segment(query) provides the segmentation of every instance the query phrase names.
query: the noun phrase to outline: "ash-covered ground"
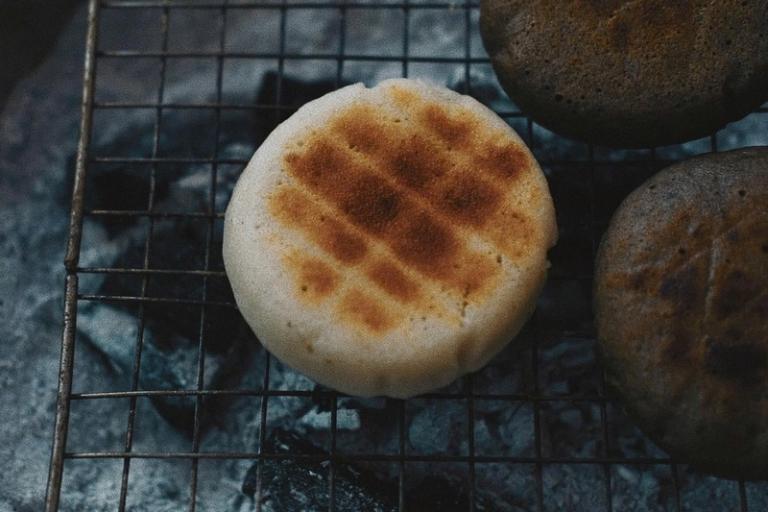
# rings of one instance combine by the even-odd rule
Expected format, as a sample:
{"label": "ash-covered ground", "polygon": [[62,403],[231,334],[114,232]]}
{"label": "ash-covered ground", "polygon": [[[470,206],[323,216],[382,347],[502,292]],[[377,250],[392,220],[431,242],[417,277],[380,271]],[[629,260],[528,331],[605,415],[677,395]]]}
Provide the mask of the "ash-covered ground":
{"label": "ash-covered ground", "polygon": [[[0,457],[0,512],[41,510],[50,453],[62,317],[63,259],[79,113],[85,11],[80,10],[47,60],[13,92],[0,118],[0,333],[4,349],[0,358]],[[543,457],[664,457],[613,404],[607,406],[608,432],[603,432],[598,403],[567,399],[603,393],[592,335],[589,280],[595,239],[622,197],[661,166],[649,161],[649,152],[595,149],[594,157],[607,163],[590,167],[587,146],[558,137],[535,125],[529,134],[524,118],[510,121],[532,147],[546,170],[558,211],[560,242],[551,255],[551,277],[534,320],[520,336],[522,345],[539,343],[537,362],[528,349],[509,348],[474,377],[473,390],[483,394],[540,393],[563,397],[540,406],[541,448]],[[320,391],[304,397],[269,397],[265,432],[260,432],[262,404],[258,396],[207,398],[201,406],[201,451],[224,452],[264,450],[279,453],[324,454],[330,447],[331,400],[314,383],[271,359],[269,389]],[[405,407],[405,451],[417,455],[469,455],[467,400],[417,398],[403,403],[386,399],[338,399],[338,452],[397,455],[400,444],[398,414]],[[603,511],[610,481],[613,511],[676,510],[674,483],[669,465],[546,464],[541,468],[545,511]],[[139,325],[136,304],[80,301],[73,392],[129,390]],[[155,304],[145,307],[144,350],[138,384],[142,389],[191,389],[195,387],[200,306]],[[267,357],[233,307],[209,307],[204,327],[206,389],[261,388]],[[474,451],[476,455],[535,456],[534,413],[530,401],[475,400]],[[262,466],[263,510],[327,510],[329,465],[309,461],[274,461]],[[189,506],[191,465],[190,460],[133,459],[126,498],[129,511],[175,511]],[[89,216],[85,220],[81,266],[142,266],[149,220]],[[404,468],[404,497],[409,510],[467,510],[470,494],[467,464],[408,462]],[[191,451],[194,399],[139,398],[133,451]],[[334,469],[337,510],[395,510],[398,500],[399,464],[387,462],[341,464]],[[198,464],[198,511],[253,511],[258,475],[253,460],[203,460]],[[127,398],[73,401],[67,451],[122,451],[130,405]],[[65,462],[61,510],[116,510],[124,461],[76,459]],[[536,511],[536,467],[532,464],[479,463],[475,465],[476,510]],[[155,122],[153,109],[103,109],[94,115],[93,156],[151,157]],[[150,165],[100,163],[89,165],[86,209],[146,209]],[[96,86],[97,101],[153,102],[158,99],[160,59],[100,58]],[[208,221],[161,219],[153,224],[150,268],[201,269],[204,264]],[[213,110],[168,108],[161,118],[159,156],[209,158],[215,151]],[[410,15],[410,56],[462,57],[465,43],[464,10],[413,9]],[[171,163],[156,166],[156,211],[206,211],[211,164]],[[401,55],[403,11],[354,9],[347,12],[346,52],[357,55]],[[274,103],[277,60],[232,58],[224,60],[222,103]],[[160,50],[159,9],[104,10],[100,48]],[[339,42],[339,15],[332,9],[290,9],[286,21],[286,52],[336,54]],[[220,158],[247,159],[279,119],[270,111],[223,110],[217,151]],[[215,101],[217,61],[212,57],[168,60],[164,101],[182,103]],[[225,47],[228,51],[278,51],[279,10],[230,10]],[[286,60],[281,103],[294,107],[335,88],[336,60]],[[699,512],[739,509],[738,485],[678,466],[682,509]],[[172,10],[168,50],[216,51],[219,10]],[[754,114],[717,135],[719,150],[768,143],[768,114]],[[373,82],[403,74],[402,62],[350,60],[342,66],[341,82]],[[81,275],[80,292],[86,294],[135,295],[141,290],[141,276]],[[148,296],[202,299],[201,277],[152,276]],[[464,64],[411,62],[408,73],[463,91],[466,85]],[[472,64],[472,94],[496,109],[514,109],[499,89],[489,64]],[[223,211],[242,164],[219,165],[214,204]],[[672,159],[710,150],[709,139],[656,150],[657,158]],[[768,509],[768,485],[752,483],[746,485],[750,511]],[[232,301],[225,279],[209,279],[208,300]],[[211,267],[220,270],[220,221],[214,222]],[[470,45],[472,56],[483,55],[473,12]],[[460,391],[466,382],[458,382],[447,391]]]}

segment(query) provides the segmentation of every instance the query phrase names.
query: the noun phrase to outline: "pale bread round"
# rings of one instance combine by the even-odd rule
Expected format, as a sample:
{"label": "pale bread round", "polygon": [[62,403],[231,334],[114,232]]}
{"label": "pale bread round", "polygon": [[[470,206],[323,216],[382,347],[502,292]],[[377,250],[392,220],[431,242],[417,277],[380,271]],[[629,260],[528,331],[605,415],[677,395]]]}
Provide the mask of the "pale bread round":
{"label": "pale bread round", "polygon": [[[355,83],[306,104],[273,131],[254,155],[238,181],[226,213],[223,246],[224,263],[238,307],[264,346],[277,358],[320,383],[352,395],[406,397],[442,387],[463,374],[479,369],[517,334],[533,310],[548,269],[546,253],[556,240],[555,214],[545,177],[524,143],[506,123],[474,99],[434,85],[406,79],[392,79],[371,88]],[[398,158],[415,158],[420,169],[444,175],[416,184],[409,167],[387,166]],[[383,184],[369,200],[356,197],[352,188],[363,175],[366,183]],[[319,173],[335,163],[338,174]],[[471,185],[447,187],[458,178]]]}

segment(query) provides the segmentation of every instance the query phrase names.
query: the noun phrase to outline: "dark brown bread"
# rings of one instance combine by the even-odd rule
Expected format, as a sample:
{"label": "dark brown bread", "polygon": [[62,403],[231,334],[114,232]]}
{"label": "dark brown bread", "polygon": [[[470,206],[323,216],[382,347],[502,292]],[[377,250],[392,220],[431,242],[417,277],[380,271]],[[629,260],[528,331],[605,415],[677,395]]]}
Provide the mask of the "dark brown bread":
{"label": "dark brown bread", "polygon": [[731,477],[768,478],[768,148],[754,148],[702,156],[671,166],[650,179],[627,198],[616,213],[601,244],[596,268],[595,310],[598,333],[610,384],[620,393],[627,408],[647,434],[666,450],[708,471]]}
{"label": "dark brown bread", "polygon": [[590,142],[621,147],[642,147],[671,144],[704,136],[730,122],[741,118],[768,100],[768,0],[678,0],[481,0],[481,21],[483,40],[501,83],[514,102],[537,122],[554,131]]}

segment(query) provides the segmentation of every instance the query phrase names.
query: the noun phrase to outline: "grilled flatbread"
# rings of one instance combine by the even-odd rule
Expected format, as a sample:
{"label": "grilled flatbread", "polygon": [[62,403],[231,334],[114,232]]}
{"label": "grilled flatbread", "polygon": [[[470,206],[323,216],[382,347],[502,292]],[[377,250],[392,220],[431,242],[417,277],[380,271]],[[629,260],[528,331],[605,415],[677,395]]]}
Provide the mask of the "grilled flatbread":
{"label": "grilled flatbread", "polygon": [[643,147],[667,145],[710,135],[726,124],[744,117],[768,100],[768,0],[481,0],[480,5],[480,28],[484,43],[500,82],[515,104],[535,121],[560,134],[597,144],[621,147]]}
{"label": "grilled flatbread", "polygon": [[752,148],[700,156],[666,168],[632,193],[617,211],[601,244],[596,268],[595,297],[596,323],[608,379],[640,426],[656,443],[675,456],[702,469],[727,477],[768,478],[768,148]]}
{"label": "grilled flatbread", "polygon": [[507,124],[473,98],[420,82],[396,78],[369,89],[361,84],[346,87],[307,104],[276,129],[254,155],[239,180],[226,213],[223,257],[239,309],[262,342],[276,357],[322,384],[353,395],[406,397],[444,386],[462,374],[480,368],[517,333],[531,313],[546,276],[546,253],[557,238],[554,211],[546,180],[528,149]]}

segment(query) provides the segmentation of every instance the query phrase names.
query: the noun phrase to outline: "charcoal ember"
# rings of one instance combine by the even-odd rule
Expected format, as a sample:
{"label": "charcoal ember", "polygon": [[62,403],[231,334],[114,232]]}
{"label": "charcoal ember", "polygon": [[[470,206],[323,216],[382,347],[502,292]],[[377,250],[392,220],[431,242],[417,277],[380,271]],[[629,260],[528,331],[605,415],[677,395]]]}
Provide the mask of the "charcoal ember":
{"label": "charcoal ember", "polygon": [[407,492],[406,510],[438,510],[448,512],[469,510],[469,483],[465,480],[434,475],[427,475],[418,481],[418,485]]}
{"label": "charcoal ember", "polygon": [[[113,164],[107,168],[106,172],[93,173],[92,185],[85,190],[85,203],[90,204],[109,205],[111,209],[122,210],[141,210],[147,208],[148,189],[149,185],[147,178],[124,166]],[[170,189],[170,181],[162,175],[155,179],[155,186],[154,197],[156,201],[162,201],[167,197]]]}
{"label": "charcoal ember", "polygon": [[535,466],[531,464],[515,464],[493,463],[491,464],[478,464],[475,468],[475,485],[476,497],[474,511],[479,512],[533,512],[539,510],[537,506],[537,487],[535,477]]}
{"label": "charcoal ember", "polygon": [[534,452],[534,426],[533,409],[528,403],[522,402],[517,403],[505,401],[476,401],[475,446],[476,453],[483,455],[494,454],[500,454],[516,456],[531,456]]}
{"label": "charcoal ember", "polygon": [[621,403],[614,403],[608,402],[606,409],[608,420],[608,456],[627,458],[664,458],[668,455],[663,451],[638,428],[624,410]]}
{"label": "charcoal ember", "polygon": [[[467,424],[467,407],[465,402],[457,400],[437,401],[427,401],[417,399],[408,404],[408,416],[410,420],[407,430],[407,436],[410,449],[418,453],[426,454],[435,453],[466,453],[468,431]],[[437,431],[441,435],[434,435]]]}
{"label": "charcoal ember", "polygon": [[753,482],[745,482],[747,501],[749,505],[749,510],[768,510],[768,482],[764,481],[757,481]]}
{"label": "charcoal ember", "polygon": [[[261,463],[261,499],[264,510],[319,510],[329,507],[328,499],[329,485],[327,478],[329,462],[325,461],[319,462],[298,458],[277,460],[267,459]],[[409,465],[405,482],[405,506],[407,510],[438,510],[448,512],[468,510],[469,501],[469,484],[464,466],[424,464]],[[387,472],[379,468],[368,467],[365,462],[336,464],[334,475],[335,506],[337,510],[389,511],[397,509],[398,483],[397,472]],[[300,454],[304,456],[327,456],[327,451],[308,441],[305,436],[277,428],[272,430],[265,443],[264,452],[271,454]],[[498,493],[484,492],[476,494],[475,505],[478,510],[500,510],[498,506],[505,505],[504,510],[516,510],[514,504],[500,503]],[[240,491],[251,499],[255,498],[259,484],[259,464],[257,461],[246,471]]]}
{"label": "charcoal ember", "polygon": [[[300,418],[299,423],[306,428],[318,430],[325,428],[331,424],[331,417],[332,415],[331,408],[322,408],[316,405]],[[361,425],[360,415],[358,410],[351,408],[343,408],[339,407],[337,411],[336,427],[338,431],[349,430],[347,431],[359,430]]]}
{"label": "charcoal ember", "polygon": [[[143,389],[194,389],[196,385],[201,306],[192,304],[149,304],[144,305],[143,315],[145,330],[139,386]],[[203,385],[206,389],[234,387],[242,375],[249,355],[255,345],[253,336],[236,311],[222,307],[207,307],[203,335],[206,362]],[[131,372],[137,338],[138,320],[134,319],[134,330],[114,329],[105,331],[99,327],[111,324],[104,319],[112,318],[117,323],[131,325],[118,315],[136,315],[134,304],[117,302],[113,305],[90,305],[81,309],[78,325],[88,341],[109,359],[112,366],[122,372]],[[204,246],[208,243],[207,225],[194,219],[173,219],[169,221],[157,221],[152,232],[152,251],[149,261],[150,267],[173,268],[203,268]],[[208,178],[208,169],[192,168],[182,172],[157,173],[158,181],[158,207],[170,210],[202,210],[205,204],[204,188],[185,185]],[[144,259],[146,228],[128,223],[119,226],[118,232],[106,224],[105,245],[89,249],[83,254],[82,261],[87,266],[89,259],[103,260],[108,255],[118,264],[133,266]],[[185,279],[160,275],[148,277],[147,295],[151,297],[174,297],[190,299],[205,299],[216,302],[232,302],[231,290],[224,279],[209,279],[205,298],[202,278]],[[151,399],[162,416],[182,431],[190,433],[192,428],[196,398],[192,396],[156,396]],[[104,175],[102,191],[97,187],[94,193],[105,195],[102,199],[121,195],[114,187],[123,186],[123,196],[130,197],[139,184],[118,167]],[[112,273],[104,276],[87,276],[90,280],[101,279],[98,289],[99,295],[122,295],[137,282],[134,275]],[[168,176],[175,176],[178,181],[170,184]],[[207,426],[207,417],[202,417],[202,427]],[[217,401],[216,406],[222,406],[224,401]],[[216,413],[205,406],[204,411]]]}
{"label": "charcoal ember", "polygon": [[607,509],[605,488],[606,482],[603,466],[597,464],[549,464],[542,467],[542,478],[544,498],[544,510],[550,510],[580,512],[590,512]]}
{"label": "charcoal ember", "polygon": [[[285,365],[273,357],[269,375],[269,385],[270,389],[279,390],[296,390],[309,391],[318,389],[315,383],[309,378]],[[322,407],[328,407],[326,404]]]}
{"label": "charcoal ember", "polygon": [[[615,465],[611,469],[611,483],[613,510],[640,512],[648,512],[660,510],[675,510],[674,501],[675,497],[674,484],[670,467],[661,465],[626,465]],[[705,508],[694,508],[693,510],[708,510]]]}
{"label": "charcoal ember", "polygon": [[344,397],[338,399],[337,422],[337,446],[345,451],[359,453],[395,453],[399,445],[399,434],[398,429],[400,409],[403,401],[394,399],[381,397],[371,398]]}
{"label": "charcoal ember", "polygon": [[[681,501],[685,510],[738,510],[740,501],[738,485],[735,481],[719,478],[698,472],[689,466],[681,464],[677,467],[678,473]],[[750,502],[749,511],[753,509]]]}
{"label": "charcoal ember", "polygon": [[[328,462],[282,459],[284,460],[264,460],[261,469],[262,506],[269,510],[281,511],[286,510],[318,510],[328,508]],[[396,505],[390,496],[396,496],[396,481],[360,466],[339,465],[334,472],[335,497],[338,510],[390,511],[396,509]],[[297,434],[280,429],[274,429],[266,441],[264,449],[265,453],[285,454],[322,455],[326,452]],[[259,463],[254,463],[246,472],[241,489],[242,493],[253,499],[257,491],[259,474]]]}
{"label": "charcoal ember", "polygon": [[[142,370],[139,382],[141,389],[195,389],[196,381],[189,378],[193,373],[180,373],[179,368],[189,368],[197,363],[197,350],[175,350],[171,352],[163,352],[150,343],[147,351],[142,353]],[[220,354],[206,354],[203,389],[232,389],[235,378],[242,370],[240,366],[250,352],[245,343],[233,343],[227,352]],[[196,398],[192,396],[171,397],[167,396],[153,396],[151,400],[161,415],[174,426],[188,435],[192,434]],[[202,396],[201,403],[200,425],[203,431],[230,405],[224,400],[220,399],[210,404],[207,396]]]}
{"label": "charcoal ember", "polygon": [[601,410],[598,403],[582,401],[575,402],[563,401],[549,401],[541,406],[540,410],[541,424],[541,448],[544,456],[569,456],[585,458],[601,455],[604,446],[601,419]]}
{"label": "charcoal ember", "polygon": [[[460,464],[432,462],[406,463],[405,481],[404,483],[405,509],[417,511],[463,512],[470,509],[470,482],[467,464]],[[511,505],[500,495],[487,489],[479,489],[475,485],[474,502],[474,510],[509,510]]]}
{"label": "charcoal ember", "polygon": [[563,338],[542,346],[539,353],[540,361],[540,385],[545,392],[556,395],[581,396],[597,395],[601,389],[601,369],[597,362],[595,341],[587,338]]}
{"label": "charcoal ember", "polygon": [[17,80],[29,73],[40,63],[56,43],[57,37],[76,6],[76,0],[28,0],[21,2],[10,0],[0,0],[0,48],[3,48],[3,65],[0,71],[0,111]]}
{"label": "charcoal ember", "polygon": [[[130,375],[133,367],[138,336],[138,321],[133,315],[109,305],[92,303],[81,306],[78,318],[78,330],[84,340],[105,356],[106,363],[118,374]],[[197,345],[176,335],[175,342],[160,344],[155,333],[148,326],[144,329],[139,379],[138,384],[140,389],[152,390],[163,389],[195,389],[198,354]],[[250,344],[241,337],[233,339],[226,351],[206,352],[205,369],[203,385],[205,389],[230,388],[242,373],[237,371],[251,356]],[[196,397],[192,396],[154,396],[150,398],[162,417],[178,429],[188,434],[192,433]],[[201,419],[201,426],[204,430],[226,404],[220,399],[215,402],[216,407],[205,407],[206,397],[204,397]]]}
{"label": "charcoal ember", "polygon": [[[185,304],[151,304],[144,305],[143,316],[145,328],[139,386],[143,389],[195,389],[196,383],[201,306]],[[251,333],[236,311],[222,307],[207,307],[203,335],[205,355],[204,389],[236,387],[256,344]],[[138,320],[120,319],[120,315],[135,316],[135,304],[118,302],[113,305],[93,304],[80,310],[78,325],[92,345],[108,357],[115,368],[122,372],[129,372],[133,365],[134,347],[138,338]],[[155,230],[154,236],[160,240],[173,236],[176,244],[159,243],[153,246],[153,258],[172,268],[185,268],[185,263],[195,256],[205,244],[205,232],[190,226],[186,219],[160,225]],[[151,399],[162,416],[182,431],[190,433],[192,428],[196,398],[192,396],[156,396]],[[149,276],[147,292],[149,296],[166,296],[186,298],[202,298],[202,280],[168,279],[161,276]],[[126,274],[106,274],[97,292],[103,295],[118,295],[129,286],[134,276]],[[136,228],[130,228],[123,234],[129,240],[118,260],[135,261],[144,253],[143,239],[135,235]],[[212,301],[231,301],[231,294],[225,281],[209,279],[206,299]],[[109,325],[135,325],[132,329],[119,328],[107,329]],[[202,427],[207,426],[207,417],[202,417]]]}
{"label": "charcoal ember", "polygon": [[[86,207],[101,208],[107,207],[117,210],[143,210],[147,208],[149,181],[145,173],[140,173],[128,165],[117,163],[102,163],[92,165],[89,170],[88,185],[84,191],[84,203]],[[165,173],[157,173],[155,181],[155,189],[154,193],[155,201],[163,201],[168,197],[171,181]],[[68,186],[55,190],[57,203],[64,208],[68,208],[71,202],[71,191]],[[76,166],[76,155],[70,155],[65,166],[67,183],[72,183]],[[113,229],[105,223],[110,235],[119,234],[118,230]],[[141,136],[137,135],[137,140],[141,140]]]}

